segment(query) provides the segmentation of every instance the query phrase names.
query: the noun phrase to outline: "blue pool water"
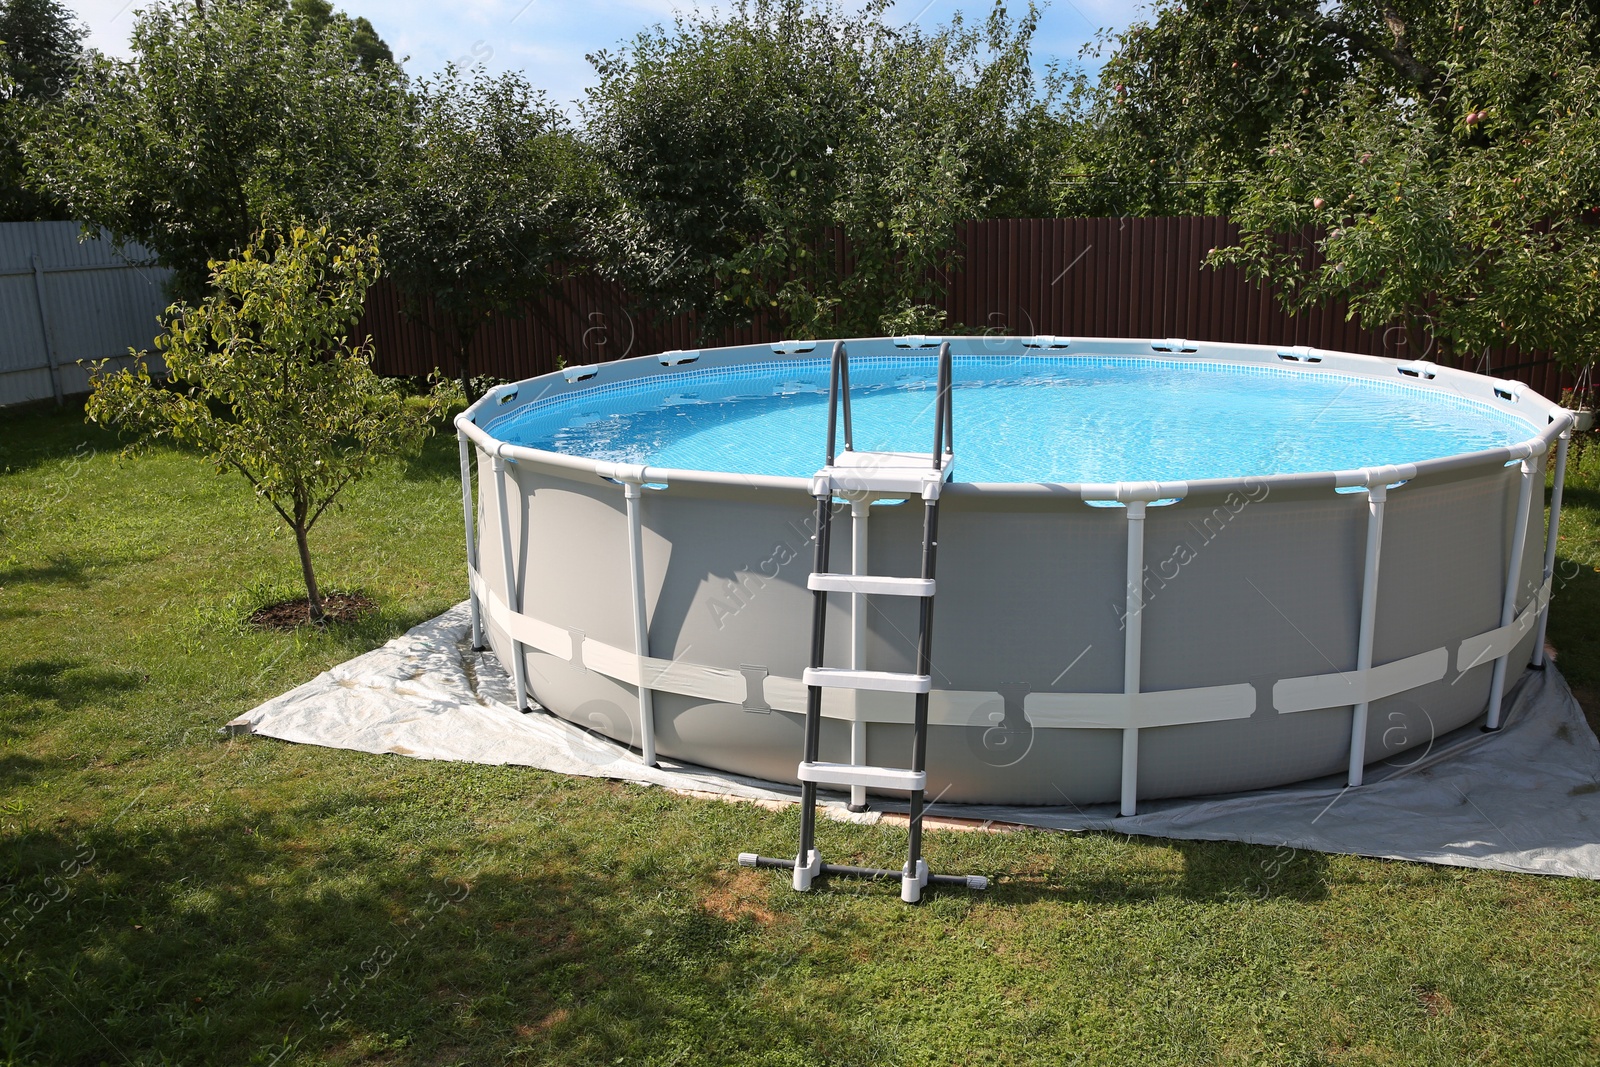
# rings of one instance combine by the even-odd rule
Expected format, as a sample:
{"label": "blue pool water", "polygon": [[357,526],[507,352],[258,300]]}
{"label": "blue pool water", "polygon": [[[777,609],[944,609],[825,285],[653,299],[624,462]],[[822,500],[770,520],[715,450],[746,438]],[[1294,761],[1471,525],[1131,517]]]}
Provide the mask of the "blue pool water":
{"label": "blue pool water", "polygon": [[[1128,480],[1177,480],[1322,471],[1411,462],[1513,444],[1538,432],[1528,422],[1489,405],[1428,389],[1321,372],[1296,372],[1277,368],[1124,358],[955,356],[953,405],[957,480],[984,482],[1108,482]],[[823,463],[826,440],[828,363],[815,360],[672,372],[540,400],[489,423],[486,429],[502,440],[565,454],[658,467],[808,477]],[[934,361],[931,355],[851,360],[854,435],[856,449],[931,450],[933,433]]]}

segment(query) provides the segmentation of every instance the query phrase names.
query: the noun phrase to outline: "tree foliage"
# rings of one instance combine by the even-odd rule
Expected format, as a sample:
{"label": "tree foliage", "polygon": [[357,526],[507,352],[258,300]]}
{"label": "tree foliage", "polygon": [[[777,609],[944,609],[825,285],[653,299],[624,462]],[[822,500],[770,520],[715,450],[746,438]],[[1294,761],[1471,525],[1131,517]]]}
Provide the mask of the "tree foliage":
{"label": "tree foliage", "polygon": [[0,0],[0,61],[8,86],[6,96],[42,100],[55,98],[72,79],[82,54],[81,41],[86,31],[57,0]]}
{"label": "tree foliage", "polygon": [[73,80],[82,58],[81,41],[86,31],[57,0],[0,0],[0,221],[24,221],[65,217],[63,205],[27,186],[23,142],[28,134],[43,127],[48,104],[60,97]]}
{"label": "tree foliage", "polygon": [[381,270],[376,239],[297,227],[282,235],[263,233],[235,259],[211,265],[213,293],[196,306],[173,305],[167,330],[156,342],[167,372],[158,380],[142,358],[134,369],[97,374],[87,410],[90,419],[132,432],[139,443],[169,441],[204,451],[222,471],[237,471],[295,533],[313,621],[322,615],[322,597],[312,565],[307,536],[345,487],[393,455],[414,453],[432,431],[430,422],[452,395],[438,388],[427,397],[406,397],[371,370],[372,343],[350,336],[362,312],[364,295]]}
{"label": "tree foliage", "polygon": [[[1434,0],[1157,0],[1146,17],[1100,45],[1109,53],[1095,82],[1081,81],[1071,98],[1073,118],[1067,133],[1069,163],[1055,205],[1067,215],[1226,213],[1248,189],[1275,129],[1289,125],[1313,126],[1344,114],[1358,85],[1369,99],[1394,104],[1418,119],[1447,127],[1458,120],[1452,86],[1484,60],[1482,42],[1524,40],[1530,23],[1575,16],[1586,22],[1600,5],[1439,3]],[[1536,87],[1540,72],[1523,64],[1501,62],[1499,69],[1527,89]],[[1592,55],[1595,39],[1591,23],[1574,43]]]}
{"label": "tree foliage", "polygon": [[290,0],[289,12],[302,20],[303,32],[311,42],[331,32],[349,39],[364,68],[373,72],[379,71],[381,64],[395,65],[395,58],[387,43],[382,40],[370,20],[363,16],[352,19],[334,9],[329,0]]}
{"label": "tree foliage", "polygon": [[1167,0],[1153,5],[1148,21],[1137,21],[1118,37],[1100,42],[1111,50],[1096,82],[1079,81],[1070,100],[1077,119],[1069,128],[1070,158],[1057,191],[1056,206],[1063,214],[1088,216],[1159,215],[1223,212],[1241,191],[1270,130],[1288,118],[1320,112],[1350,72],[1352,54],[1319,0],[1202,0],[1196,4]]}
{"label": "tree foliage", "polygon": [[999,6],[981,30],[957,22],[936,32],[888,26],[885,0],[874,0],[858,12],[798,0],[749,0],[720,15],[688,15],[636,37],[621,53],[591,56],[600,77],[584,108],[588,131],[604,164],[616,204],[606,256],[631,287],[668,312],[694,311],[707,336],[762,315],[797,335],[879,333],[932,327],[941,273],[951,265],[955,224],[980,215],[991,202],[1026,203],[1033,175],[1015,145],[1016,134],[1035,106],[1028,53],[1036,15],[1012,23]]}
{"label": "tree foliage", "polygon": [[1464,361],[1488,346],[1512,343],[1578,364],[1592,361],[1600,314],[1600,76],[1595,63],[1593,23],[1576,9],[1502,1],[1476,7],[1440,32],[1451,44],[1412,52],[1417,70],[1409,92],[1400,92],[1394,72],[1408,64],[1373,64],[1356,74],[1320,115],[1291,117],[1272,131],[1257,173],[1233,211],[1243,230],[1240,245],[1216,254],[1212,261],[1243,264],[1254,278],[1278,285],[1286,306],[1302,309],[1341,295],[1369,329],[1400,323],[1409,354]]}
{"label": "tree foliage", "polygon": [[518,314],[535,297],[556,289],[562,266],[581,256],[585,220],[598,194],[599,181],[593,163],[562,112],[518,74],[491,76],[480,68],[465,72],[451,65],[439,76],[416,85],[405,145],[382,182],[388,199],[382,230],[390,273],[405,296],[409,315],[432,326],[434,312],[465,389],[471,391],[465,355],[479,328],[495,314]]}
{"label": "tree foliage", "polygon": [[341,15],[318,26],[279,0],[213,0],[202,9],[186,3],[156,3],[139,11],[131,42],[135,60],[125,62],[94,55],[52,116],[51,128],[27,139],[30,169],[36,183],[68,206],[74,217],[107,228],[117,240],[144,243],[175,271],[175,294],[193,300],[203,293],[210,263],[246,246],[263,221],[283,227],[298,219],[325,219],[368,232],[382,213],[383,191],[371,180],[399,149],[406,97],[403,74],[387,61],[367,62],[355,24]]}

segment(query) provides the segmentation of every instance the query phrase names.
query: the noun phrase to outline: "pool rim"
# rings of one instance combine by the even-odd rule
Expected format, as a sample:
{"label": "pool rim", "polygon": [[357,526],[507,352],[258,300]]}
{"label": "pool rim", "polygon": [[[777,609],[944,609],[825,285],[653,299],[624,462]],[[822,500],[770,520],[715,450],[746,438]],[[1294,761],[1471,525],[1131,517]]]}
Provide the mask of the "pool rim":
{"label": "pool rim", "polygon": [[1508,465],[1549,449],[1575,423],[1573,414],[1520,382],[1430,363],[1301,346],[1254,345],[1204,341],[1049,336],[929,335],[909,338],[840,338],[676,350],[566,368],[493,387],[454,420],[458,432],[493,456],[564,474],[578,473],[613,482],[663,487],[675,484],[807,490],[809,477],[697,470],[601,460],[515,444],[496,437],[476,419],[487,414],[496,422],[548,396],[547,391],[510,409],[526,386],[543,382],[574,395],[624,378],[654,376],[677,368],[792,361],[796,357],[812,358],[839,339],[847,345],[881,347],[886,340],[907,354],[931,350],[948,340],[954,356],[1046,354],[1071,358],[1076,348],[1087,356],[1268,367],[1311,376],[1336,373],[1380,381],[1398,374],[1409,389],[1436,390],[1507,412],[1536,429],[1543,415],[1545,427],[1527,439],[1510,445],[1412,462],[1337,470],[1188,480],[1091,482],[961,482],[958,469],[946,492],[994,497],[1060,497],[1126,504],[1260,490],[1364,489],[1477,466]]}

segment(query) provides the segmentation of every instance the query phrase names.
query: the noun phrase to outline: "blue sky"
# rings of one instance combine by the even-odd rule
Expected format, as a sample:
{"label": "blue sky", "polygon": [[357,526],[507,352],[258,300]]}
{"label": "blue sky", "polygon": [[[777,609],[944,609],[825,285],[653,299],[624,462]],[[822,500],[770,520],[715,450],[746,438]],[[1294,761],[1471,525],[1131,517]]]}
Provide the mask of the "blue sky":
{"label": "blue sky", "polygon": [[[670,22],[676,10],[713,10],[722,5],[669,0],[583,0],[577,3],[552,0],[371,0],[334,0],[335,6],[351,14],[367,16],[414,76],[432,73],[451,60],[485,63],[492,71],[519,69],[560,103],[576,100],[592,82],[592,70],[583,56],[601,49],[613,49],[645,26]],[[1036,60],[1042,64],[1052,58],[1075,63],[1080,49],[1102,26],[1123,28],[1144,6],[1107,0],[1053,0],[1045,12],[1036,41]],[[89,29],[88,44],[112,55],[128,55],[128,36],[142,0],[66,0]],[[987,14],[990,0],[902,0],[891,9],[893,21],[942,25],[959,9],[975,20]],[[1010,3],[1012,11],[1024,9],[1025,3]]]}

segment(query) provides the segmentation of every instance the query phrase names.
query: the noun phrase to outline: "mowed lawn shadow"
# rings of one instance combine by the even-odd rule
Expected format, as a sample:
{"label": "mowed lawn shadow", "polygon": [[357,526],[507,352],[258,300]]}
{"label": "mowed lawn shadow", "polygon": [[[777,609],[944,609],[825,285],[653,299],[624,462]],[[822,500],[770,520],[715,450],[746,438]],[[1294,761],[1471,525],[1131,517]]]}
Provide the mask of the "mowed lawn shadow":
{"label": "mowed lawn shadow", "polygon": [[92,665],[81,659],[39,658],[0,668],[0,697],[9,694],[34,702],[51,702],[63,710],[72,710],[103,699],[109,695],[132,691],[142,685],[142,676],[132,671]]}
{"label": "mowed lawn shadow", "polygon": [[728,919],[701,906],[642,908],[635,903],[669,891],[670,871],[619,895],[617,871],[586,868],[535,842],[518,842],[528,853],[497,863],[432,848],[399,848],[391,826],[380,842],[347,833],[340,819],[367,817],[382,799],[356,788],[311,810],[243,811],[155,827],[135,812],[112,826],[61,826],[0,841],[0,880],[35,894],[53,876],[59,899],[13,921],[0,1062],[168,1062],[267,1063],[289,1048],[280,1062],[375,1056],[387,1063],[499,1062],[535,1051],[558,1063],[609,1063],[638,1049],[676,1042],[684,1063],[785,1051],[797,1060],[824,1049],[855,1050],[836,1062],[874,1062],[889,1051],[790,998],[758,996],[780,972],[754,918]]}
{"label": "mowed lawn shadow", "polygon": [[[1150,851],[1151,862],[1144,868],[1124,856],[1114,862],[1115,874],[1084,873],[1083,868],[997,871],[1000,877],[988,894],[997,902],[1025,903],[1042,900],[1103,905],[1146,903],[1166,899],[1216,903],[1275,898],[1314,904],[1329,898],[1329,858],[1323,853],[1285,846],[1273,847],[1222,841],[1189,841],[1139,837],[1132,839]],[[1179,872],[1161,860],[1162,853],[1177,855],[1183,861]],[[929,892],[945,895],[965,891],[933,886]]]}
{"label": "mowed lawn shadow", "polygon": [[22,584],[54,586],[63,585],[79,589],[88,587],[93,580],[88,573],[89,568],[83,560],[62,555],[51,555],[45,562],[12,566],[0,570],[0,589]]}
{"label": "mowed lawn shadow", "polygon": [[[0,570],[0,621],[35,617],[50,607],[49,596],[89,590],[97,583],[106,581],[113,574],[131,565],[147,562],[155,557],[148,553],[123,553],[114,557],[104,556],[90,557],[51,554],[42,561],[16,564]],[[19,602],[30,592],[29,599],[39,602],[36,606],[20,606]]]}
{"label": "mowed lawn shadow", "polygon": [[0,446],[0,472],[8,469],[12,474],[27,472],[49,463],[116,450],[123,446],[117,434],[85,421],[83,407],[86,396],[70,398],[65,409],[57,409],[51,402],[35,405],[22,405],[6,414],[8,432]]}
{"label": "mowed lawn shadow", "polygon": [[[30,784],[43,775],[56,772],[69,766],[65,760],[47,760],[12,752],[0,755],[0,792],[16,789]],[[5,800],[0,796],[0,811],[5,810]]]}
{"label": "mowed lawn shadow", "polygon": [[37,658],[0,668],[0,739],[9,740],[24,737],[33,724],[65,712],[105,703],[109,698],[114,703],[123,695],[137,690],[145,680],[142,675],[123,669],[93,665],[81,659],[57,658]]}

